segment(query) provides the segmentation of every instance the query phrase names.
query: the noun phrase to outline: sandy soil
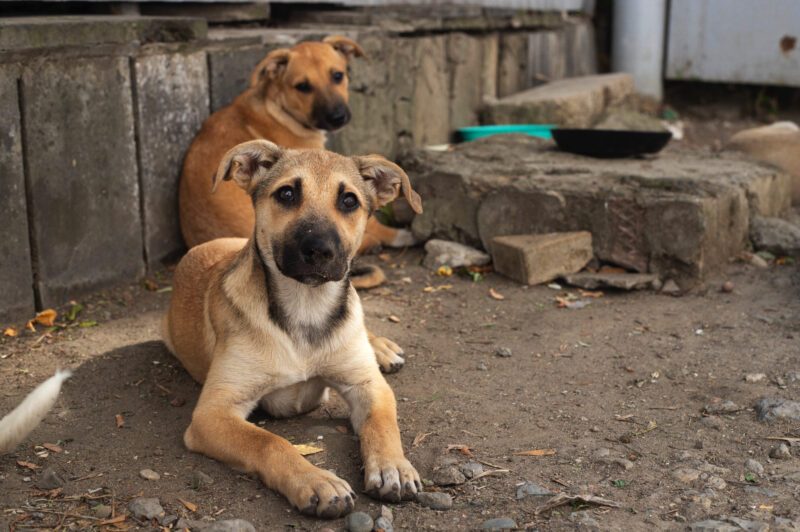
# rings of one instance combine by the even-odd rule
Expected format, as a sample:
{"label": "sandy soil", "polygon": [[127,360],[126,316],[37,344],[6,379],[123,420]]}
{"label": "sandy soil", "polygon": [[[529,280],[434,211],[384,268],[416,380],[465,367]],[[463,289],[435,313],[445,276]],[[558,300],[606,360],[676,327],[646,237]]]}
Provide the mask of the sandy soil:
{"label": "sandy soil", "polygon": [[[599,527],[603,529],[678,529],[707,518],[733,516],[774,525],[776,517],[800,522],[800,450],[792,449],[790,459],[769,459],[770,450],[779,443],[768,437],[800,437],[798,421],[757,422],[752,406],[762,396],[798,399],[800,384],[791,374],[800,370],[800,274],[796,266],[774,266],[767,270],[732,262],[725,275],[680,298],[648,293],[607,293],[579,311],[557,308],[553,298],[562,292],[546,287],[525,288],[492,273],[478,283],[462,277],[439,278],[420,266],[420,252],[392,253],[384,264],[391,283],[362,295],[369,325],[405,346],[408,364],[400,373],[388,377],[398,398],[401,431],[408,455],[425,479],[437,478],[436,467],[478,459],[491,474],[452,487],[428,486],[453,495],[453,509],[438,512],[413,503],[392,505],[395,529],[459,530],[476,528],[491,517],[511,517],[517,524],[547,530]],[[60,524],[83,530],[101,522],[76,516],[96,516],[95,503],[111,505],[116,516],[127,514],[127,502],[137,496],[158,497],[167,514],[201,520],[244,518],[261,530],[343,528],[344,520],[324,522],[300,516],[280,497],[253,479],[184,449],[181,438],[200,390],[158,340],[158,322],[170,296],[136,285],[99,294],[81,302],[85,307],[74,323],[97,320],[97,327],[71,326],[43,337],[40,331],[0,340],[0,412],[7,412],[31,389],[60,366],[75,369],[53,413],[15,453],[0,457],[0,528],[46,528]],[[257,413],[252,419],[296,443],[319,443],[325,450],[308,458],[337,472],[358,489],[362,488],[357,442],[348,428],[345,405],[335,396],[327,406],[303,417],[274,422]],[[547,497],[515,498],[517,485],[528,480],[554,492],[594,494],[620,503],[619,509],[576,503],[536,514]],[[36,488],[48,467],[67,480],[55,493]],[[737,404],[737,412],[707,416],[703,408],[728,400]],[[376,516],[380,505],[362,494],[356,508]],[[191,486],[197,469],[213,478],[212,486]],[[764,473],[746,475],[745,460],[760,461]],[[537,449],[555,449],[551,456],[520,456],[515,453]],[[127,517],[118,527],[147,528],[153,525]],[[138,473],[146,467],[160,473],[160,480],[144,480]],[[447,447],[451,445],[468,445],[472,458]],[[725,279],[735,283],[732,294],[718,290]],[[746,374],[765,373],[759,382],[746,382]],[[156,281],[158,288],[170,285],[168,272]],[[488,296],[490,287],[506,297],[501,302]],[[60,445],[61,453],[38,447],[46,443]],[[494,354],[499,347],[511,349],[510,358]],[[119,413],[125,421],[121,429],[114,418]]]}

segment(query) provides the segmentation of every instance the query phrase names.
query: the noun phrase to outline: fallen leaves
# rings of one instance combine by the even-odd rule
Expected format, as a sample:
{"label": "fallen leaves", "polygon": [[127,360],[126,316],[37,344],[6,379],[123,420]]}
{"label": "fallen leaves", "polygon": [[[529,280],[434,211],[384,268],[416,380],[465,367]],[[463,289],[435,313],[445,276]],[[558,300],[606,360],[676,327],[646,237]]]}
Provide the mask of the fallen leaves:
{"label": "fallen leaves", "polygon": [[505,296],[498,292],[493,288],[489,288],[488,295],[493,299],[498,300],[500,301],[505,300]]}
{"label": "fallen leaves", "polygon": [[414,438],[412,442],[412,448],[415,448],[419,446],[426,438],[432,434],[433,434],[433,432],[429,432],[427,433],[418,433]]}
{"label": "fallen leaves", "polygon": [[115,420],[116,426],[118,429],[122,428],[125,426],[125,422],[124,418],[122,414],[116,414],[115,416]]}
{"label": "fallen leaves", "polygon": [[8,327],[3,332],[4,336],[9,337],[17,337],[19,333],[17,329],[13,327]]}
{"label": "fallen leaves", "polygon": [[101,521],[98,524],[101,526],[116,524],[124,522],[127,518],[127,516],[125,515],[121,515]]}
{"label": "fallen leaves", "polygon": [[35,325],[37,324],[42,325],[47,327],[51,327],[55,325],[55,320],[58,314],[55,310],[51,309],[46,309],[36,314],[34,318],[30,320],[26,323],[26,329],[30,330],[34,333],[36,330]]}
{"label": "fallen leaves", "polygon": [[198,508],[198,507],[195,503],[179,498],[176,499],[187,509],[192,512],[196,512]]}
{"label": "fallen leaves", "polygon": [[16,462],[18,466],[32,470],[40,469],[42,467],[38,465],[28,461],[21,460],[17,460]]}
{"label": "fallen leaves", "polygon": [[473,457],[473,452],[471,452],[475,450],[466,445],[462,444],[449,444],[446,448],[446,452],[457,451],[463,455],[469,457]]}
{"label": "fallen leaves", "polygon": [[580,289],[579,292],[582,298],[592,298],[594,299],[599,298],[604,296],[604,293],[601,291],[591,291]]}
{"label": "fallen leaves", "polygon": [[422,291],[428,293],[437,292],[437,291],[453,289],[451,284],[443,284],[445,285],[440,285],[435,287],[433,286],[428,286],[424,287]]}
{"label": "fallen leaves", "polygon": [[395,315],[390,315],[387,317],[388,321],[389,321],[393,323],[398,323],[401,321],[399,317]]}
{"label": "fallen leaves", "polygon": [[317,446],[309,444],[293,444],[293,447],[303,456],[307,456],[319,453],[324,451],[324,448]]}
{"label": "fallen leaves", "polygon": [[60,446],[56,444],[48,443],[43,443],[42,446],[43,447],[48,450],[55,453],[59,453],[63,452],[63,448]]}
{"label": "fallen leaves", "polygon": [[536,515],[560,506],[575,503],[579,503],[592,504],[617,508],[621,508],[621,503],[589,494],[585,494],[569,495],[565,493],[558,493],[534,511]]}
{"label": "fallen leaves", "polygon": [[443,277],[449,277],[453,275],[453,270],[450,266],[444,265],[438,268],[436,272],[437,275]]}
{"label": "fallen leaves", "polygon": [[512,453],[516,456],[533,456],[538,457],[547,456],[551,456],[556,454],[556,449],[535,449],[531,450],[523,451]]}

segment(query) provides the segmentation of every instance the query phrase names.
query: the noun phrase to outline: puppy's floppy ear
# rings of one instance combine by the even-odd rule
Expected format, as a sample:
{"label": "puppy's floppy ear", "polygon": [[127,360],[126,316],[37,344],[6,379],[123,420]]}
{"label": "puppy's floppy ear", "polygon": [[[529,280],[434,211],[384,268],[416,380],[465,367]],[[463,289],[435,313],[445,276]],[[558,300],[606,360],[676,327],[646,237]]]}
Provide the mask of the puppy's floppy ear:
{"label": "puppy's floppy ear", "polygon": [[285,68],[288,63],[290,55],[290,49],[282,48],[271,51],[262,61],[260,61],[253,71],[250,78],[250,88],[255,87],[265,79],[274,78]]}
{"label": "puppy's floppy ear", "polygon": [[362,57],[366,57],[366,55],[362,48],[354,41],[346,37],[338,35],[331,35],[322,40],[323,42],[331,45],[335,49],[342,54],[349,60],[353,57],[359,58]]}
{"label": "puppy's floppy ear", "polygon": [[422,204],[420,196],[412,189],[407,174],[396,164],[379,155],[369,155],[353,157],[358,169],[378,207],[386,204],[398,197],[401,192],[416,213],[422,213]]}
{"label": "puppy's floppy ear", "polygon": [[265,140],[253,140],[238,145],[227,152],[220,163],[212,182],[212,193],[216,188],[221,180],[234,180],[239,186],[249,193],[253,190],[259,176],[264,174],[282,157],[283,151],[275,144]]}

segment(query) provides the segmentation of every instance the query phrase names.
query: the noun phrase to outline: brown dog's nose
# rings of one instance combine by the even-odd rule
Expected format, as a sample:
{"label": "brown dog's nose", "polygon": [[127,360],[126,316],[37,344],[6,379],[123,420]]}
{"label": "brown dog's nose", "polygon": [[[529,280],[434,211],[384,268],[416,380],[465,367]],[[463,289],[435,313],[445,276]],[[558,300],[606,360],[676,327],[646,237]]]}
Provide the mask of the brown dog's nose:
{"label": "brown dog's nose", "polygon": [[326,117],[326,121],[334,128],[338,128],[344,126],[348,122],[350,118],[350,114],[347,106],[343,105],[338,105],[331,110]]}
{"label": "brown dog's nose", "polygon": [[312,265],[323,265],[331,260],[334,255],[334,247],[325,239],[314,236],[309,236],[302,241],[300,245],[300,250],[303,261],[307,264]]}

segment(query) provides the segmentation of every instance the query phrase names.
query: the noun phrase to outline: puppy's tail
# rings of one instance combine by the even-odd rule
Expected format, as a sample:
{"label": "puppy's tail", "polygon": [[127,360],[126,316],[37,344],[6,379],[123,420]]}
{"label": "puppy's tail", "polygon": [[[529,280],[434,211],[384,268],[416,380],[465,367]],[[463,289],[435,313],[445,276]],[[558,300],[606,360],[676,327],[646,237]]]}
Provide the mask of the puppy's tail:
{"label": "puppy's tail", "polygon": [[358,289],[366,289],[376,287],[382,284],[386,279],[384,272],[380,267],[372,265],[366,265],[353,268],[351,272],[351,282],[354,287]]}
{"label": "puppy's tail", "polygon": [[69,370],[58,370],[55,375],[41,384],[35,389],[10,413],[0,420],[0,454],[10,452],[34,430],[54,404],[57,399],[62,383],[72,375]]}

